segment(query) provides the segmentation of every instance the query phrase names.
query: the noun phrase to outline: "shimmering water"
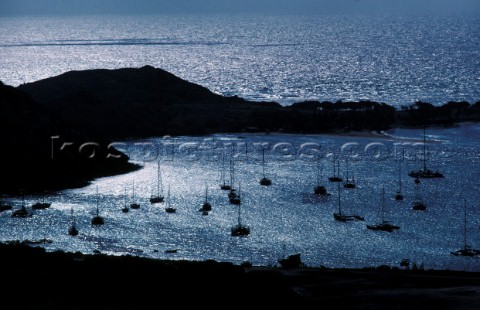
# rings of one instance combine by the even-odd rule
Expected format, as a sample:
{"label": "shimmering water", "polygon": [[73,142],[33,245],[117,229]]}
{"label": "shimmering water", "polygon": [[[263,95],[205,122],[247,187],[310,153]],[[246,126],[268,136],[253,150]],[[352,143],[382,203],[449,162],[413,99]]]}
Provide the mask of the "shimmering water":
{"label": "shimmering water", "polygon": [[[407,172],[422,167],[423,153],[421,131],[408,129],[391,130],[386,138],[313,135],[309,136],[279,134],[259,135],[215,135],[207,137],[185,137],[124,142],[122,148],[135,161],[144,165],[143,169],[129,174],[98,179],[86,188],[67,190],[45,198],[53,205],[49,209],[35,211],[33,217],[26,219],[10,218],[11,210],[0,213],[0,240],[49,238],[55,242],[44,246],[49,250],[58,249],[90,253],[94,250],[117,255],[128,254],[160,258],[231,261],[237,263],[247,260],[259,265],[275,264],[284,254],[301,253],[303,261],[310,266],[347,267],[377,266],[383,264],[397,266],[404,257],[430,268],[443,268],[480,271],[480,259],[453,256],[449,252],[463,246],[463,198],[467,201],[468,244],[480,249],[480,195],[479,174],[480,124],[451,128],[427,129],[427,165],[444,173],[445,179],[422,180],[418,192],[428,206],[425,212],[413,211],[411,206],[416,194],[413,179],[407,176]],[[251,234],[246,237],[230,237],[230,228],[237,223],[237,206],[230,205],[225,191],[220,190],[219,186],[224,158],[228,172],[228,160],[234,158],[234,176],[242,196],[241,214],[243,223],[251,227]],[[333,171],[332,158],[340,160],[340,173],[345,177],[347,160],[357,184],[357,189],[340,189],[343,211],[365,216],[365,222],[334,222],[333,213],[337,208],[337,185],[326,181]],[[177,208],[176,214],[166,214],[164,204],[151,205],[147,199],[156,190],[157,160],[160,160],[163,194],[170,188],[170,203]],[[402,228],[391,233],[368,230],[365,225],[378,222],[383,188],[386,192],[385,217]],[[319,198],[312,194],[317,181],[317,155],[320,155],[321,181],[332,195],[326,198]],[[135,195],[142,208],[125,213],[120,212],[126,198],[129,205],[135,182]],[[265,148],[265,172],[274,184],[263,188],[258,182],[262,175],[261,147]],[[89,225],[98,199],[99,212],[105,217],[105,225],[96,228]],[[72,207],[80,232],[78,238],[67,235]],[[213,210],[206,217],[198,211],[204,201],[206,185]],[[403,202],[394,201],[393,196],[398,186],[399,166],[405,197]],[[41,197],[26,197],[25,203],[29,206]],[[10,198],[17,208],[22,202],[17,198]],[[164,253],[171,249],[177,249],[177,253]]]}
{"label": "shimmering water", "polygon": [[453,100],[480,101],[480,19],[477,15],[407,16],[318,14],[314,15],[183,15],[40,17],[0,17],[0,80],[13,86],[57,75],[69,70],[153,66],[165,69],[187,80],[201,84],[218,93],[239,96],[254,100],[274,100],[285,104],[306,99],[329,100],[354,100],[367,99],[386,102],[398,106],[421,100],[438,104]]}

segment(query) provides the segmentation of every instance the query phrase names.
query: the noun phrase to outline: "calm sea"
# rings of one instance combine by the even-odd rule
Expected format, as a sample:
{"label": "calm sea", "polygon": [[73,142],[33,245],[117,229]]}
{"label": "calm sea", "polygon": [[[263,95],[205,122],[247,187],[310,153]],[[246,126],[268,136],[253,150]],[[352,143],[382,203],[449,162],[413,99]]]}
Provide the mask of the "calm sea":
{"label": "calm sea", "polygon": [[[430,268],[480,271],[480,259],[452,256],[450,251],[463,247],[464,198],[467,212],[467,243],[480,249],[480,194],[479,175],[480,125],[467,124],[453,128],[431,128],[427,130],[429,168],[442,170],[444,179],[423,180],[417,187],[406,172],[422,167],[423,152],[415,143],[423,141],[422,131],[398,128],[389,132],[390,138],[332,136],[266,135],[222,135],[126,141],[122,148],[134,161],[144,165],[143,169],[126,175],[98,179],[85,188],[69,190],[45,197],[25,197],[26,206],[43,199],[53,203],[51,208],[34,212],[34,216],[26,219],[10,218],[11,211],[0,212],[0,241],[49,238],[54,242],[44,246],[49,250],[81,251],[89,254],[94,250],[117,255],[130,254],[158,258],[231,261],[237,263],[248,260],[257,265],[275,265],[282,256],[299,252],[307,265],[332,267],[397,266],[404,257]],[[349,100],[368,99],[387,102],[397,106],[423,100],[438,104],[453,100],[480,101],[480,18],[476,16],[413,17],[350,15],[270,16],[257,15],[230,16],[112,16],[0,18],[0,79],[7,84],[16,85],[60,74],[69,70],[153,66],[165,69],[185,79],[205,86],[218,93],[239,96],[254,100],[275,100],[284,104],[307,99],[330,100]],[[235,179],[242,193],[241,219],[252,231],[247,238],[230,237],[230,228],[237,223],[238,207],[229,204],[225,192],[219,189],[222,166],[227,166],[233,154]],[[338,206],[338,187],[326,179],[333,173],[333,158],[340,160],[340,174],[354,176],[357,189],[339,189],[343,211],[364,216],[365,222],[338,223],[332,217]],[[161,169],[163,194],[170,188],[169,203],[177,208],[177,214],[166,214],[165,204],[151,205],[148,200],[156,188],[158,159]],[[385,191],[385,218],[400,226],[400,230],[390,233],[367,230],[366,225],[380,221],[382,187]],[[332,196],[319,198],[312,194],[317,182],[317,174]],[[106,224],[96,228],[89,223],[97,204]],[[198,210],[205,198],[205,187],[214,210],[204,217]],[[71,219],[72,209],[80,232],[76,239],[67,235]],[[427,204],[426,212],[412,211],[411,204],[417,197]],[[273,183],[270,187],[259,186],[263,166]],[[402,203],[392,199],[400,180],[405,197]],[[135,201],[141,204],[140,209],[122,213],[120,208]],[[17,208],[23,203],[19,197],[6,197]],[[261,158],[260,145],[266,148],[264,167]],[[320,154],[320,170],[311,155]],[[164,253],[175,248],[177,253]]]}
{"label": "calm sea", "polygon": [[356,100],[367,99],[385,102],[398,106],[410,104],[418,100],[440,104],[452,100],[480,101],[480,16],[405,16],[320,14],[316,15],[162,15],[140,16],[0,17],[0,80],[13,86],[57,75],[69,70],[153,66],[165,69],[187,80],[198,83],[224,95],[236,95],[254,100],[272,100],[287,104],[305,99],[326,100]]}
{"label": "calm sea", "polygon": [[[427,167],[443,172],[446,178],[424,180],[417,186],[407,172],[423,167],[423,147],[414,144],[423,141],[422,132],[411,129],[398,129],[388,132],[392,137],[301,136],[281,134],[259,135],[216,135],[205,137],[178,137],[174,139],[152,139],[126,142],[118,146],[136,162],[144,165],[143,169],[129,174],[98,179],[85,188],[68,190],[44,198],[53,205],[49,209],[35,211],[32,218],[10,218],[11,211],[0,212],[0,241],[49,238],[55,242],[45,245],[48,250],[58,249],[91,253],[95,250],[114,255],[130,254],[158,258],[229,261],[239,263],[248,260],[257,265],[273,265],[286,254],[301,253],[302,260],[309,266],[356,267],[386,265],[397,266],[404,257],[428,268],[441,269],[480,270],[480,258],[456,257],[449,252],[463,247],[464,229],[464,199],[467,216],[467,244],[480,250],[480,195],[479,174],[480,124],[451,128],[427,129]],[[237,223],[238,207],[228,203],[227,192],[220,189],[222,171],[225,166],[228,183],[230,158],[234,159],[234,180],[242,195],[241,221],[252,229],[250,235],[244,238],[230,236],[230,228]],[[327,179],[333,175],[333,158],[340,162],[340,176],[354,178],[358,187],[354,189],[340,188],[340,202],[343,212],[365,216],[365,222],[336,222],[332,213],[338,210],[338,186]],[[166,203],[153,205],[148,200],[157,190],[157,161],[160,160],[161,188],[169,203],[178,210],[174,215],[165,212]],[[384,218],[401,227],[392,233],[366,229],[366,224],[375,224],[381,220],[382,189],[385,189]],[[314,195],[313,190],[317,183],[317,176],[331,195],[322,199]],[[92,228],[90,221],[97,205],[106,225]],[[72,209],[80,232],[78,237],[70,237],[67,233],[71,220]],[[205,191],[208,186],[208,200],[213,207],[209,215],[202,215],[199,209],[205,200]],[[415,199],[423,200],[427,206],[427,211],[413,211],[412,204]],[[123,214],[120,208],[133,202],[140,203],[140,208]],[[263,168],[273,184],[268,187],[260,186]],[[395,201],[394,196],[400,183],[405,197],[404,201]],[[25,205],[30,206],[44,197],[25,196]],[[23,202],[17,197],[9,199],[17,209]],[[262,166],[262,146],[265,150],[265,164]],[[164,253],[175,248],[178,253]]]}

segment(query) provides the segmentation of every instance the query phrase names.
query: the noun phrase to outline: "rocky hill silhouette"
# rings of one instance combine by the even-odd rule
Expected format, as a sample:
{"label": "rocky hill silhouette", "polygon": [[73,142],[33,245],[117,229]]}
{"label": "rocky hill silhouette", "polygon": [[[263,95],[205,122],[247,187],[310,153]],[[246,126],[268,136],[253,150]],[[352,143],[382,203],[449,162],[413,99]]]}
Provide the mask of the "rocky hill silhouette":
{"label": "rocky hill silhouette", "polygon": [[[19,194],[42,190],[53,190],[71,187],[84,186],[93,178],[131,171],[139,167],[128,162],[128,157],[113,148],[108,148],[108,142],[104,140],[98,142],[98,146],[95,146],[96,156],[90,158],[93,149],[88,147],[83,149],[83,153],[79,151],[81,144],[93,140],[89,136],[84,134],[51,115],[49,111],[40,104],[36,102],[27,94],[11,86],[7,86],[0,82],[0,99],[2,112],[0,116],[0,135],[2,150],[0,154],[0,160],[2,173],[0,189],[0,193]],[[72,143],[71,147],[60,150],[64,142]],[[107,158],[110,152],[113,156]]]}
{"label": "rocky hill silhouette", "polygon": [[[139,167],[129,163],[126,155],[108,147],[109,143],[126,139],[170,135],[204,135],[214,133],[241,132],[245,131],[256,132],[280,131],[292,133],[320,133],[363,130],[384,130],[396,126],[450,125],[461,120],[480,121],[480,103],[450,102],[442,106],[419,102],[397,110],[388,104],[369,101],[347,102],[334,102],[306,101],[283,106],[275,102],[253,102],[235,96],[229,97],[216,94],[204,87],[184,80],[164,70],[148,66],[139,68],[101,69],[67,72],[57,76],[21,85],[16,88],[1,84],[2,113],[0,117],[3,146],[0,159],[4,166],[1,192],[20,189],[59,188],[85,185],[92,178],[130,171]],[[90,143],[86,147],[80,148],[85,143]],[[91,157],[93,150],[96,156]]]}

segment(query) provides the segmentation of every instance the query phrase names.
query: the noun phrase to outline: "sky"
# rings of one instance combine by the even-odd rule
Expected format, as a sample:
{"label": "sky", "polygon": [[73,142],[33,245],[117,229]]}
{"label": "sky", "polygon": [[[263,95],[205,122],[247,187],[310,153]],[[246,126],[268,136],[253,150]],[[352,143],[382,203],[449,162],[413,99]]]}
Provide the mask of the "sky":
{"label": "sky", "polygon": [[279,13],[365,13],[436,14],[465,13],[480,12],[480,0],[141,0],[137,1],[123,0],[0,0],[0,16],[19,15],[57,15],[100,14],[144,14],[179,13]]}

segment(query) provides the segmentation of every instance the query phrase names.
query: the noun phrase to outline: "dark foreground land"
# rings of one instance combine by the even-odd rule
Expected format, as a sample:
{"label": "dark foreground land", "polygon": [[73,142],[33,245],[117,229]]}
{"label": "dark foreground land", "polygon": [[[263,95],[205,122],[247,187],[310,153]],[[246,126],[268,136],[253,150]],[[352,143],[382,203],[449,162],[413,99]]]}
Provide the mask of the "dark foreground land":
{"label": "dark foreground land", "polygon": [[197,262],[156,260],[129,256],[86,255],[60,252],[46,253],[44,249],[17,244],[0,244],[2,297],[14,309],[128,309],[205,308],[214,309],[276,307],[300,309],[480,309],[480,273],[445,271],[402,270],[393,268],[345,269],[310,268],[292,269],[287,270],[274,267],[245,267],[212,261]]}

